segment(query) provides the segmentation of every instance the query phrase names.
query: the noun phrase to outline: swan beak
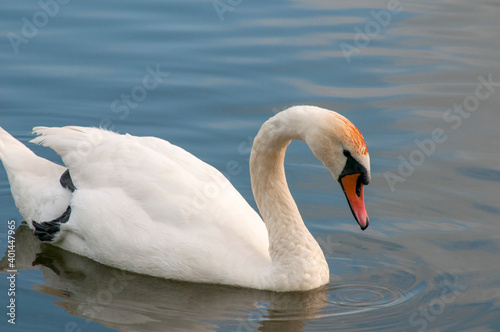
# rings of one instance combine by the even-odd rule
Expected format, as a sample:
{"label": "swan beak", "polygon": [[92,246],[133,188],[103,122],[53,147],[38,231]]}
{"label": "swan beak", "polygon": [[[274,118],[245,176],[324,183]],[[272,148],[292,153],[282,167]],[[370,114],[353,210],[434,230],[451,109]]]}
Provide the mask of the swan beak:
{"label": "swan beak", "polygon": [[364,200],[364,188],[363,184],[361,180],[361,174],[359,173],[357,174],[352,174],[343,176],[339,181],[346,197],[348,201],[350,208],[353,214],[361,229],[364,230],[368,227],[369,223],[369,219],[366,210]]}

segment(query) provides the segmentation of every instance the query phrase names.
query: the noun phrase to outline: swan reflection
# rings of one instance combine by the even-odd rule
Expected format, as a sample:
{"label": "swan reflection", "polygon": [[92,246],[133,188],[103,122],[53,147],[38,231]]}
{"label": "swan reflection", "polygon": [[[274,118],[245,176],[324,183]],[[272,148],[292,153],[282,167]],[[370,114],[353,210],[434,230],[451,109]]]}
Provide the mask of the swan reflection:
{"label": "swan reflection", "polygon": [[[43,285],[37,285],[35,290],[61,299],[53,303],[71,314],[122,331],[164,331],[189,330],[193,331],[214,330],[223,327],[230,330],[249,331],[257,330],[270,331],[301,331],[306,321],[320,315],[322,310],[327,304],[327,286],[308,292],[293,292],[281,293],[206,284],[199,284],[167,280],[133,273],[106,266],[79,255],[40,242],[26,224],[22,224],[16,231],[16,264],[18,271],[29,269],[37,269],[41,271],[45,280]],[[0,263],[3,272],[8,269],[6,255]],[[78,329],[77,322],[67,322],[72,331]]]}

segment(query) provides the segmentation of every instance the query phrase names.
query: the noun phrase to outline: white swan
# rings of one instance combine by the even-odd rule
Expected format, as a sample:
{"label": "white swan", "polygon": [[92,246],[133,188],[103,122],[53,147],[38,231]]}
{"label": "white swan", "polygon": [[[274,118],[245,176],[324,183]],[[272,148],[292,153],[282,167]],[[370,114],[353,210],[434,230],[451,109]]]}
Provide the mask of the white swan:
{"label": "white swan", "polygon": [[0,127],[0,157],[6,170],[17,207],[39,239],[105,264],[143,274],[188,281],[226,284],[275,291],[310,290],[329,282],[329,269],[322,251],[305,226],[287,185],[283,165],[286,148],[292,139],[304,140],[340,183],[354,215],[362,230],[369,226],[363,198],[363,188],[370,180],[369,155],[362,136],[352,123],[338,113],[312,106],[296,106],[279,113],[264,123],[254,141],[250,161],[251,182],[256,201],[265,223],[221,173],[184,150],[158,138],[123,135],[95,128],[73,127],[54,128],[36,127],[33,132],[41,135],[31,141],[53,148],[61,156],[66,168],[39,157]]}

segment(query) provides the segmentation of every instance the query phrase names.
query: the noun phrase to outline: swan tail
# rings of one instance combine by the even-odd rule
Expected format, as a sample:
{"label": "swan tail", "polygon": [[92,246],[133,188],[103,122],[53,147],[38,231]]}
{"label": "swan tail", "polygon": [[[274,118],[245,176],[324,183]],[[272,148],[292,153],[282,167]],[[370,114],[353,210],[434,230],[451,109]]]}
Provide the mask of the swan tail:
{"label": "swan tail", "polygon": [[1,127],[0,128],[0,160],[5,164],[7,161],[6,156],[10,154],[17,154],[21,153],[28,154],[33,154],[31,150],[30,150],[22,143],[16,139]]}
{"label": "swan tail", "polygon": [[0,127],[0,160],[2,161],[12,186],[12,180],[19,174],[23,174],[27,172],[35,172],[38,168],[38,163],[42,160],[46,160],[35,155],[32,151],[6,131]]}
{"label": "swan tail", "polygon": [[9,181],[13,198],[18,209],[24,219],[28,222],[29,226],[33,228],[32,220],[53,220],[62,214],[68,207],[71,197],[71,192],[60,183],[61,175],[65,172],[65,168],[50,161],[36,155],[32,151],[2,128],[0,126],[0,158],[6,171]]}

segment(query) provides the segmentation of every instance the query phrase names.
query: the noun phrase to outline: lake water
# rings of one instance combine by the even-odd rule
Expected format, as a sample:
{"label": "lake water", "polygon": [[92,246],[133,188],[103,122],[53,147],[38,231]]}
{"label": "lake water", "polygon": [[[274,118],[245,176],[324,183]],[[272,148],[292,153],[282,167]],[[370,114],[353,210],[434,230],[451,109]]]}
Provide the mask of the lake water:
{"label": "lake water", "polygon": [[[341,112],[356,124],[366,139],[372,162],[372,181],[364,193],[371,226],[364,232],[359,231],[338,185],[302,142],[290,145],[286,161],[287,179],[307,226],[323,248],[331,269],[331,284],[306,293],[277,293],[163,280],[116,270],[39,242],[22,223],[13,201],[5,172],[0,170],[0,252],[7,252],[8,220],[16,221],[16,256],[15,297],[8,295],[10,281],[6,273],[0,275],[0,331],[236,331],[500,331],[500,111],[500,3],[496,1],[357,1],[352,3],[327,0],[254,1],[242,0],[188,1],[4,1],[0,15],[0,125],[28,145],[32,126],[101,126],[126,134],[158,136],[182,147],[223,171],[235,160],[242,169],[229,180],[255,208],[250,186],[248,164],[250,143],[263,122],[278,111],[296,104],[313,104]],[[16,325],[8,324],[7,307],[11,298],[16,300]],[[53,151],[29,144],[36,153],[54,161],[61,161]],[[4,272],[7,268],[7,255],[0,263]]]}

